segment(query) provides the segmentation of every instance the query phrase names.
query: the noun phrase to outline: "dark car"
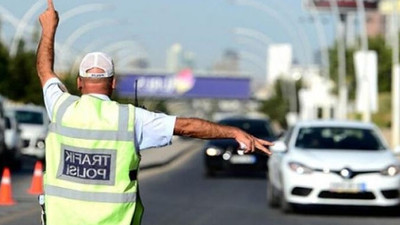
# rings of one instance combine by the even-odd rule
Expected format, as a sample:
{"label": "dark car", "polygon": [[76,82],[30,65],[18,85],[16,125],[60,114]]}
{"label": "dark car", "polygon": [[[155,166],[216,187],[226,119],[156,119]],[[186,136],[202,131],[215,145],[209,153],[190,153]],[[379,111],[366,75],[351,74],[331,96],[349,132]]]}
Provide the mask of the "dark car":
{"label": "dark car", "polygon": [[[206,172],[208,176],[214,176],[217,172],[222,171],[233,172],[238,171],[261,172],[265,172],[267,169],[267,165],[268,155],[258,152],[250,154],[244,154],[243,150],[239,150],[239,144],[233,139],[215,139],[213,140],[207,141],[204,147],[204,152]],[[237,127],[249,133],[258,138],[270,141],[273,141],[277,138],[268,119],[242,118],[228,118],[217,122],[220,124]]]}

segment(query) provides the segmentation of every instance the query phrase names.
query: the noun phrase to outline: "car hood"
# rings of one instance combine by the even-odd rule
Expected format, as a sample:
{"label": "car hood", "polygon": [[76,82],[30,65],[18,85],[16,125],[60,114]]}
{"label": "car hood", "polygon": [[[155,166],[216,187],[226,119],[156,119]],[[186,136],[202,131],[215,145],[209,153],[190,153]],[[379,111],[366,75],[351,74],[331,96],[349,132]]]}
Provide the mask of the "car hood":
{"label": "car hood", "polygon": [[369,151],[337,150],[309,150],[297,149],[293,150],[289,157],[287,158],[288,160],[298,162],[310,167],[317,169],[321,169],[328,168],[334,170],[338,170],[342,169],[346,167],[355,170],[380,170],[386,168],[387,166],[400,163],[395,157],[389,150]]}
{"label": "car hood", "polygon": [[25,138],[32,137],[45,137],[47,134],[47,127],[42,125],[36,125],[24,124],[20,124],[21,134],[21,136]]}
{"label": "car hood", "polygon": [[231,148],[233,149],[237,149],[239,148],[239,144],[233,139],[217,139],[209,141],[208,141],[206,145],[208,148],[208,146],[212,146],[217,147],[223,149]]}

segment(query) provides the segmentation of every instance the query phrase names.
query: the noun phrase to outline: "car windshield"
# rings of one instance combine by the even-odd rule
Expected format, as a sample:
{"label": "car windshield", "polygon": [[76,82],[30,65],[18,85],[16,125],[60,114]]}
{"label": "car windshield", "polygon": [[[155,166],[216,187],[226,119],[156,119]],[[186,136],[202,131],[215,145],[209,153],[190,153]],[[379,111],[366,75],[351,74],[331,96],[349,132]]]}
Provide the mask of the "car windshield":
{"label": "car windshield", "polygon": [[332,149],[355,150],[381,150],[386,149],[378,137],[373,130],[368,129],[364,129],[343,127],[311,127],[309,128],[301,128],[299,131],[295,145],[295,146],[299,148],[314,149]]}
{"label": "car windshield", "polygon": [[260,138],[271,137],[273,136],[273,133],[271,129],[270,125],[268,121],[260,120],[224,120],[220,121],[220,124],[232,126],[237,127],[255,136]]}
{"label": "car windshield", "polygon": [[40,112],[31,111],[23,110],[16,110],[15,113],[17,121],[22,124],[34,124],[41,125],[44,123],[43,118],[43,114]]}

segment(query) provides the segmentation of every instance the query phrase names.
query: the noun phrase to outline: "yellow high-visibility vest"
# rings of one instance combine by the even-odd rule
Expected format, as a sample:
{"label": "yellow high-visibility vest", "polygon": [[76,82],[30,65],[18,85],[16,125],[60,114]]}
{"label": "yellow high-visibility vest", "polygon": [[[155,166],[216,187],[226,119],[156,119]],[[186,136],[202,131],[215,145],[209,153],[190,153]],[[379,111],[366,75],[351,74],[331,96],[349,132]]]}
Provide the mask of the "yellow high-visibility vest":
{"label": "yellow high-visibility vest", "polygon": [[139,167],[140,156],[135,148],[134,137],[134,106],[120,104],[113,101],[105,101],[89,95],[79,97],[64,93],[56,103],[53,111],[52,120],[46,140],[46,169],[44,177],[45,205],[47,225],[128,225],[132,224],[139,225],[141,220],[143,210],[138,191],[137,175]]}

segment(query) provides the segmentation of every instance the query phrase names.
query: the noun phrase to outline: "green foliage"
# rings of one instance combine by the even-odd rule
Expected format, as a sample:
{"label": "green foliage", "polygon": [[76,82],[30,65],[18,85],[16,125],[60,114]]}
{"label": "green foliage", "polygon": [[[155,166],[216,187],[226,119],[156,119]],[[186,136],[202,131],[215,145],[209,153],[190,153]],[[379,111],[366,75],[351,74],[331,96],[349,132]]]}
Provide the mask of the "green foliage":
{"label": "green foliage", "polygon": [[[376,51],[378,58],[378,92],[387,92],[391,90],[391,78],[392,56],[392,51],[385,42],[385,40],[382,36],[378,36],[373,38],[369,38],[368,42],[369,50]],[[346,80],[349,92],[350,101],[355,98],[356,82],[355,72],[354,67],[354,61],[353,54],[359,49],[351,48],[347,48],[346,51]],[[337,47],[337,43],[329,49],[330,69],[331,78],[337,85],[338,81],[338,64]],[[337,93],[337,90],[334,91]]]}
{"label": "green foliage", "polygon": [[15,56],[11,57],[8,56],[8,50],[5,56],[3,48],[0,51],[0,64],[6,63],[0,66],[2,75],[2,79],[0,79],[0,86],[1,88],[0,93],[4,96],[12,100],[20,102],[39,104],[43,104],[42,90],[41,86],[36,70],[36,56],[35,52],[31,51],[26,51],[24,47],[25,45],[23,41],[21,41],[18,46],[18,50]]}
{"label": "green foliage", "polygon": [[[286,116],[290,109],[289,104],[289,98],[293,96],[285,96],[283,88],[289,88],[294,87],[288,83],[288,81],[281,80],[277,80],[274,89],[275,94],[272,97],[265,101],[263,101],[259,110],[261,112],[267,115],[271,120],[279,123],[283,128],[287,127]],[[301,81],[297,81],[295,85],[296,85],[296,94],[298,91],[301,87]],[[298,107],[298,96],[296,96],[297,100],[297,109]]]}
{"label": "green foliage", "polygon": [[392,51],[385,42],[384,38],[382,36],[378,36],[378,37],[370,39],[369,42],[369,49],[372,50],[376,51],[378,56],[378,91],[381,92],[390,92],[391,88],[391,81],[392,59]]}
{"label": "green foliage", "polygon": [[7,87],[5,83],[9,75],[9,71],[8,66],[9,68],[9,62],[8,51],[6,47],[1,43],[0,44],[0,93],[1,95],[5,95],[5,94]]}
{"label": "green foliage", "polygon": [[372,119],[374,123],[375,123],[380,127],[384,127],[389,128],[391,125],[391,119],[392,121],[391,114],[391,93],[389,92],[384,92],[379,94],[378,99],[378,112],[372,115]]}

